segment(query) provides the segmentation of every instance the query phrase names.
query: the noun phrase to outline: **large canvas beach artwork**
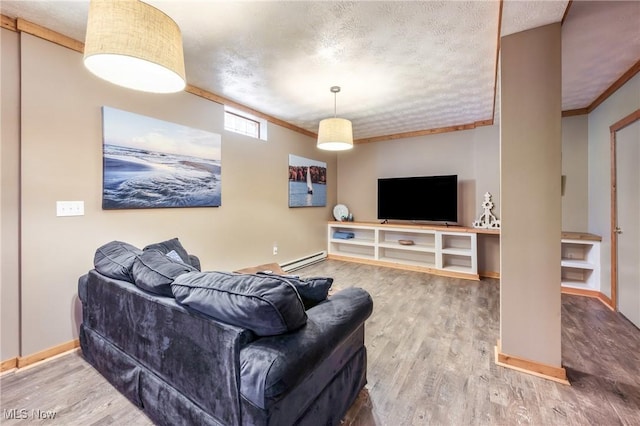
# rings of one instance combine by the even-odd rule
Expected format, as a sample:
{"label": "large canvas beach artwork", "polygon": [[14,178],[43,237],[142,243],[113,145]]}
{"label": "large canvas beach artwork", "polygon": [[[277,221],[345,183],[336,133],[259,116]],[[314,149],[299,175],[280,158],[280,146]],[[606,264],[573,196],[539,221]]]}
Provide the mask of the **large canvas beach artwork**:
{"label": "large canvas beach artwork", "polygon": [[217,207],[221,205],[221,135],[109,107],[103,106],[103,209],[165,208],[184,207]]}
{"label": "large canvas beach artwork", "polygon": [[326,180],[327,170],[326,163],[290,154],[289,157],[289,207],[313,207],[326,205]]}

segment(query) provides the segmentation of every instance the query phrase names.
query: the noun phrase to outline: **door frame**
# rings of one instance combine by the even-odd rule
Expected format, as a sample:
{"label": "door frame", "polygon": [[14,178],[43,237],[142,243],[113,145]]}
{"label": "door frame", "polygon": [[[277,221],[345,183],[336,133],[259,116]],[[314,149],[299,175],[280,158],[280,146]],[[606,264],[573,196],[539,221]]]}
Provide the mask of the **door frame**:
{"label": "door frame", "polygon": [[618,273],[617,269],[618,247],[618,234],[614,231],[617,227],[617,173],[616,156],[617,132],[632,124],[640,119],[640,109],[638,109],[610,126],[611,158],[611,227],[610,231],[611,239],[611,301],[613,309],[618,311],[617,300],[618,285],[617,284]]}

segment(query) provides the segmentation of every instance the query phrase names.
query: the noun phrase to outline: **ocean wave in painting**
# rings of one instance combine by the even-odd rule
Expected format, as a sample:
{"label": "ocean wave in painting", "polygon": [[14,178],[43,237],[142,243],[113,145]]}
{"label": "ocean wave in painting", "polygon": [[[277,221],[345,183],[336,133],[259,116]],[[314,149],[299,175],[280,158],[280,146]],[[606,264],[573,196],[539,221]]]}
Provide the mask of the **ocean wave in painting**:
{"label": "ocean wave in painting", "polygon": [[221,161],[202,158],[144,150],[113,145],[104,145],[103,209],[137,208],[190,207],[216,207],[221,205]]}

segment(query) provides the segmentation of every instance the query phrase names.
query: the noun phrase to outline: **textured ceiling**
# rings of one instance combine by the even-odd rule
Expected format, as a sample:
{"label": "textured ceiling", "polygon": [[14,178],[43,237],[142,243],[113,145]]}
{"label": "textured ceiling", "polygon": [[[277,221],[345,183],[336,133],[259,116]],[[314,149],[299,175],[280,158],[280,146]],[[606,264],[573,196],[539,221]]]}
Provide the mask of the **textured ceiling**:
{"label": "textured ceiling", "polygon": [[615,2],[607,1],[582,1],[578,2],[574,1],[562,29],[563,68],[562,73],[563,97],[563,110],[579,109],[589,105],[640,58],[640,1]]}
{"label": "textured ceiling", "polygon": [[[315,133],[319,120],[333,115],[333,95],[328,89],[335,84],[343,87],[337,98],[338,116],[352,120],[355,138],[365,138],[473,123],[492,119],[500,6],[498,1],[447,1],[337,2],[333,1],[255,2],[148,0],[172,17],[182,29],[188,82],[194,85]],[[640,58],[640,2],[613,2],[573,1],[563,28],[563,109],[585,108]],[[72,1],[1,1],[2,14],[12,17],[21,17],[83,42],[89,0]],[[534,1],[504,0],[500,33],[505,35],[561,21],[569,1]]]}

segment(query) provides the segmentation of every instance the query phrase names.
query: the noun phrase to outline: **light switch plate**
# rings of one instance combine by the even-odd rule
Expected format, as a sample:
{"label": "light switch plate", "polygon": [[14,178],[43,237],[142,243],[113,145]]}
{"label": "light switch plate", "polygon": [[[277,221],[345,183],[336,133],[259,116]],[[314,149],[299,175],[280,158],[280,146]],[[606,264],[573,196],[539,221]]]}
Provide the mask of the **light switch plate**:
{"label": "light switch plate", "polygon": [[80,216],[84,215],[84,201],[56,201],[56,208],[57,216]]}

